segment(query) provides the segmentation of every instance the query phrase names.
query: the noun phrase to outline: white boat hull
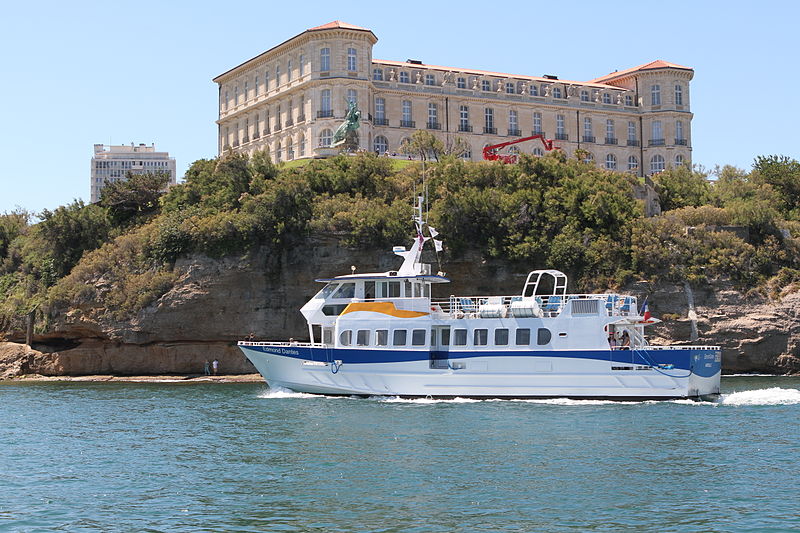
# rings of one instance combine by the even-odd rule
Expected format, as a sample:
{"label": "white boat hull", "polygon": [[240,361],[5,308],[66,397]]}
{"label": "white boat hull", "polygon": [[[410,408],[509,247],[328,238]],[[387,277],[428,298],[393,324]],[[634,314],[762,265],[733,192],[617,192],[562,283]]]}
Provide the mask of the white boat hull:
{"label": "white boat hull", "polygon": [[487,354],[476,356],[465,353],[450,353],[448,368],[432,368],[426,352],[406,352],[410,360],[385,362],[347,362],[362,359],[352,354],[365,351],[283,346],[266,346],[243,342],[239,346],[271,387],[282,387],[301,392],[331,395],[387,395],[407,397],[534,398],[668,399],[708,397],[719,393],[720,371],[718,350],[659,350],[646,356],[653,362],[654,353],[660,362],[674,356],[685,362],[682,366],[630,364],[611,361],[620,352],[580,351],[547,355],[543,353],[503,355]]}

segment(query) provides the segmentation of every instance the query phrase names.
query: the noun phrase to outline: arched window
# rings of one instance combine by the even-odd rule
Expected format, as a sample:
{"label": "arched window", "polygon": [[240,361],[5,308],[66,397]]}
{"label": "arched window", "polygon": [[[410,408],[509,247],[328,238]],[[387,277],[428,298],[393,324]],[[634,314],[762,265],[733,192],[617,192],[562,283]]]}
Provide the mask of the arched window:
{"label": "arched window", "polygon": [[594,159],[594,157],[592,153],[588,152],[586,152],[586,156],[585,154],[583,161],[585,163],[593,163]]}
{"label": "arched window", "polygon": [[665,170],[665,160],[663,156],[657,154],[652,157],[650,163],[650,169],[651,173],[657,173],[661,172]]}
{"label": "arched window", "polygon": [[298,143],[299,147],[299,155],[301,156],[305,156],[306,152],[306,143],[305,138],[303,134],[302,133],[299,137]]}
{"label": "arched window", "polygon": [[330,147],[332,143],[333,133],[331,129],[325,129],[320,132],[319,139],[319,147]]}
{"label": "arched window", "polygon": [[281,161],[282,155],[282,149],[280,141],[276,146],[276,161]]}
{"label": "arched window", "polygon": [[617,159],[615,155],[613,154],[608,154],[606,157],[605,165],[607,170],[616,170],[617,168]]}
{"label": "arched window", "polygon": [[469,160],[471,159],[471,148],[468,147],[465,151],[460,154],[460,156],[462,159]]}
{"label": "arched window", "polygon": [[295,155],[294,152],[293,143],[291,139],[288,139],[286,147],[287,159],[290,160],[294,159]]}
{"label": "arched window", "polygon": [[374,149],[378,154],[382,154],[388,151],[388,141],[386,137],[382,135],[377,135],[374,140]]}
{"label": "arched window", "polygon": [[676,168],[684,165],[684,156],[680,154],[677,154],[675,158],[675,166]]}
{"label": "arched window", "polygon": [[537,147],[533,149],[532,154],[537,157],[540,157],[544,155],[544,152],[542,148],[538,147]]}
{"label": "arched window", "polygon": [[628,170],[631,171],[637,170],[639,165],[638,163],[638,159],[634,156],[629,156],[628,161]]}

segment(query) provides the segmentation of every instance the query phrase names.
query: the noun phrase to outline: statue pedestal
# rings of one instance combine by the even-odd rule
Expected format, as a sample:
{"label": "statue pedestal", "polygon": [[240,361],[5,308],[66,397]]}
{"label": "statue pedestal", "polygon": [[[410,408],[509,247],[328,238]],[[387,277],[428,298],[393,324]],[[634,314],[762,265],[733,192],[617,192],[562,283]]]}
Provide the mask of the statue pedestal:
{"label": "statue pedestal", "polygon": [[313,156],[316,158],[327,158],[336,156],[339,152],[339,148],[325,147],[318,147],[313,150]]}

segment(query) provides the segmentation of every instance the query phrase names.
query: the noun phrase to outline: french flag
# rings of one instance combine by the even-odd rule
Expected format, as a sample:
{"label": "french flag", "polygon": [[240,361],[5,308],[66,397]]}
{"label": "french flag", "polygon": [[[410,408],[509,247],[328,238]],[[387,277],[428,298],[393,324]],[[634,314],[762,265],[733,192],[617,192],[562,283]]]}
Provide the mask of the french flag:
{"label": "french flag", "polygon": [[648,307],[647,300],[647,296],[642,306],[640,314],[641,315],[643,316],[643,322],[648,322],[652,319],[651,314]]}

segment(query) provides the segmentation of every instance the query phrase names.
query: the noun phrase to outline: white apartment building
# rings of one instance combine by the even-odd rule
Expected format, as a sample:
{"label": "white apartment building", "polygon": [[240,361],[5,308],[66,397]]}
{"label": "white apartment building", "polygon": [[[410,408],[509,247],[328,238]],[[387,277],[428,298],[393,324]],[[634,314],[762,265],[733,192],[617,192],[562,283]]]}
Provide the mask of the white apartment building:
{"label": "white apartment building", "polygon": [[141,174],[149,172],[168,172],[170,176],[169,186],[176,184],[176,164],[175,159],[170,157],[168,152],[157,152],[154,145],[147,146],[143,143],[136,145],[132,143],[128,145],[110,145],[94,144],[94,154],[91,160],[91,170],[90,191],[91,203],[99,202],[102,189],[107,184],[125,180],[128,172],[135,174]]}
{"label": "white apartment building", "polygon": [[[371,52],[378,38],[368,29],[336,21],[307,30],[214,78],[219,90],[218,153],[230,150],[245,152],[267,149],[275,162],[330,154],[333,133],[342,120],[349,100],[355,100],[362,112],[359,140],[360,148],[381,153],[399,151],[401,142],[417,129],[428,129],[443,138],[461,136],[471,147],[464,157],[474,160],[482,159],[482,147],[541,133],[571,156],[579,149],[604,169],[629,171],[641,176],[691,162],[691,120],[689,83],[694,69],[660,60],[586,81],[560,80],[556,75],[530,76],[425,64],[418,60],[396,61],[374,59]],[[528,141],[512,148],[542,156],[542,142]]]}

